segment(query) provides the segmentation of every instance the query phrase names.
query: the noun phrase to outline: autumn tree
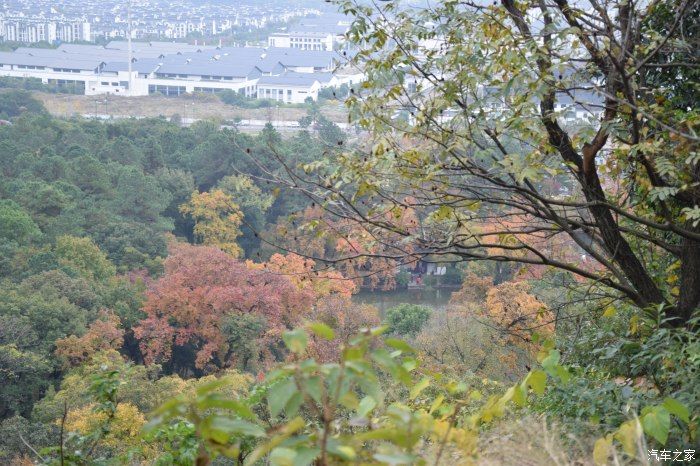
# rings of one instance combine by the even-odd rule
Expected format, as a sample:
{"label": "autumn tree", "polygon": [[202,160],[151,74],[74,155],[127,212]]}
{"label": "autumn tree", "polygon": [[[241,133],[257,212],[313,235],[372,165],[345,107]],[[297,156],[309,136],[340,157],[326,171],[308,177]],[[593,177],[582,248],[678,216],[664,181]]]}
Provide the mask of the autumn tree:
{"label": "autumn tree", "polygon": [[251,269],[263,270],[285,276],[301,290],[311,290],[318,299],[331,295],[338,295],[347,298],[356,290],[354,281],[345,277],[337,271],[318,268],[315,261],[293,253],[285,255],[277,253],[272,255],[267,262],[259,264],[247,261],[247,265]]}
{"label": "autumn tree", "polygon": [[250,176],[242,175],[233,175],[220,179],[216,188],[231,196],[232,200],[238,205],[243,216],[242,224],[241,247],[249,254],[259,246],[259,240],[257,234],[264,228],[266,221],[266,213],[270,208],[274,202],[275,198],[272,194],[264,191],[258,186]]}
{"label": "autumn tree", "polygon": [[243,220],[243,216],[238,205],[233,201],[232,197],[221,190],[217,189],[210,192],[193,193],[188,203],[184,204],[179,208],[181,212],[192,217],[195,222],[193,233],[197,242],[208,246],[214,246],[235,257],[241,257],[243,252],[236,240],[241,234],[240,227]]}
{"label": "autumn tree", "polygon": [[97,319],[91,323],[86,332],[80,337],[74,335],[61,339],[57,340],[55,353],[58,358],[62,360],[65,366],[69,367],[81,364],[87,360],[96,353],[110,349],[118,350],[123,346],[124,331],[121,327],[121,323],[118,316],[107,310],[102,310]]}
{"label": "autumn tree", "polygon": [[[377,327],[381,324],[380,312],[374,305],[354,303],[349,297],[340,294],[328,295],[319,301],[309,316],[309,321],[322,323],[333,330],[339,341],[347,342],[353,336],[365,329]],[[330,341],[324,338],[316,337],[310,344],[310,353],[317,357],[319,361],[328,362],[341,356],[342,348],[337,341]]]}
{"label": "autumn tree", "polygon": [[164,262],[165,272],[146,293],[144,307],[147,317],[134,329],[136,337],[141,340],[141,348],[148,363],[163,362],[178,370],[186,371],[193,369],[205,371],[231,364],[236,358],[227,334],[222,329],[225,320],[253,316],[263,319],[264,324],[260,334],[247,336],[253,341],[261,340],[267,343],[262,346],[263,357],[269,359],[276,358],[275,341],[283,330],[294,325],[312,308],[316,293],[311,287],[300,287],[283,274],[271,272],[259,267],[251,267],[214,247],[172,244],[170,255]]}
{"label": "autumn tree", "polygon": [[554,329],[554,318],[547,306],[530,293],[530,284],[521,280],[521,282],[505,282],[488,290],[484,306],[477,312],[495,325],[499,332],[503,334],[508,342],[525,348],[531,352],[537,347],[532,344],[532,334],[538,334],[545,337],[550,336]]}
{"label": "autumn tree", "polygon": [[[280,249],[302,255],[312,262],[318,263],[319,267],[327,269],[331,266],[345,277],[354,281],[355,287],[376,290],[390,290],[396,287],[397,264],[393,259],[381,257],[382,245],[377,243],[364,229],[358,228],[351,222],[336,219],[328,216],[320,206],[312,206],[299,213],[280,219],[260,235],[264,242],[262,250],[267,254],[273,255],[275,251]],[[404,213],[396,212],[408,223],[415,225],[417,221],[412,212]],[[415,262],[414,258],[407,258],[403,262],[409,264]],[[336,261],[344,257],[351,257],[347,260]]]}
{"label": "autumn tree", "polygon": [[[597,298],[611,302],[620,298],[637,308],[662,308],[677,326],[688,325],[700,301],[700,204],[697,123],[697,110],[670,103],[682,84],[647,86],[648,71],[663,69],[665,75],[683,76],[686,66],[695,66],[696,57],[688,54],[695,36],[684,35],[688,15],[697,13],[697,2],[691,0],[632,3],[625,1],[592,2],[590,9],[564,0],[549,2],[515,2],[508,0],[487,4],[445,0],[426,8],[404,8],[398,0],[370,6],[353,0],[338,0],[340,7],[355,18],[348,37],[360,49],[351,63],[366,72],[367,83],[346,101],[356,122],[372,137],[361,147],[324,164],[312,164],[286,178],[287,185],[299,186],[331,215],[364,230],[381,251],[363,251],[343,257],[373,256],[403,260],[409,243],[421,257],[455,256],[464,261],[491,261],[541,265],[578,275],[592,284]],[[389,214],[413,208],[421,221],[418,230],[391,220]],[[559,255],[556,244],[575,245],[579,258]],[[665,270],[672,266],[678,270],[677,279],[666,280]],[[511,220],[501,228],[487,228],[496,219]],[[650,21],[662,10],[667,22]],[[393,118],[401,110],[408,114],[407,119]]]}

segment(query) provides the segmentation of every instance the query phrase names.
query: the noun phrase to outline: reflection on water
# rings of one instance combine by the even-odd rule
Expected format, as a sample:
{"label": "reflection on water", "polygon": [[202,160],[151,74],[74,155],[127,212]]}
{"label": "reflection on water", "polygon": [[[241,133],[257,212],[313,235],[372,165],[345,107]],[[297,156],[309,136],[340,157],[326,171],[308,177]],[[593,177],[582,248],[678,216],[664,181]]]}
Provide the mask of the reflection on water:
{"label": "reflection on water", "polygon": [[360,304],[370,304],[376,306],[380,311],[380,315],[384,316],[385,311],[399,304],[405,303],[418,304],[427,306],[437,310],[445,309],[454,290],[442,289],[412,289],[410,290],[384,291],[369,291],[363,290],[353,296],[353,301]]}

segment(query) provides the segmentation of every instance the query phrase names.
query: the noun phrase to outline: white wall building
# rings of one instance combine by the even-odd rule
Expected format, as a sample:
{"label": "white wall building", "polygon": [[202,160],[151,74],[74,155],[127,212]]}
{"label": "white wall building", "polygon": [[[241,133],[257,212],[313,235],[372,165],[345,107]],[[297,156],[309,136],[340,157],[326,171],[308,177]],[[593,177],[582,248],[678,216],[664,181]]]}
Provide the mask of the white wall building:
{"label": "white wall building", "polygon": [[287,73],[279,76],[263,76],[258,79],[256,86],[258,99],[269,99],[286,103],[304,103],[309,97],[314,101],[318,99],[318,92],[321,87],[319,80],[313,74],[291,73]]}
{"label": "white wall building", "polygon": [[339,38],[335,35],[331,33],[315,32],[293,32],[289,33],[273,33],[268,38],[268,46],[273,47],[278,47],[291,48],[303,50],[328,51],[334,50],[336,44],[340,42]]}
{"label": "white wall building", "polygon": [[91,40],[91,32],[90,23],[85,20],[72,21],[68,21],[61,19],[48,19],[13,17],[0,18],[2,37],[5,41],[13,41],[25,43],[33,43],[45,41],[51,43],[59,40],[64,42],[87,41]]}
{"label": "white wall building", "polygon": [[168,42],[133,42],[130,68],[127,42],[117,41],[104,46],[64,44],[55,49],[21,47],[12,52],[0,52],[0,76],[40,79],[45,84],[60,86],[71,86],[71,90],[89,95],[103,94],[140,96],[159,93],[170,96],[196,92],[211,93],[235,91],[250,98],[269,99],[287,103],[301,103],[310,98],[317,101],[319,88],[337,85],[344,80],[333,75],[338,59],[334,52],[297,50],[287,48],[217,47]]}

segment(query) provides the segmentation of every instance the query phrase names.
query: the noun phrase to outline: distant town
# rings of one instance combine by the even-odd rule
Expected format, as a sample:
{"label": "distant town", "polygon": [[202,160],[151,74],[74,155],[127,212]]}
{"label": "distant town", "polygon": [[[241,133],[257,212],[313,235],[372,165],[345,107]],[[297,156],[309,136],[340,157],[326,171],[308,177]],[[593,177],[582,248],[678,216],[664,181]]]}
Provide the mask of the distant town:
{"label": "distant town", "polygon": [[[304,7],[311,2],[275,2],[261,6],[253,2],[166,2],[158,0],[139,2],[89,2],[85,3],[14,0],[3,4],[0,33],[5,43],[18,45],[0,54],[0,76],[13,80],[34,81],[36,85],[78,94],[92,95],[107,94],[134,96],[154,94],[173,95],[235,91],[243,98],[272,100],[287,103],[299,103],[318,99],[319,89],[355,84],[364,77],[344,64],[348,55],[342,40],[351,23],[341,14]],[[245,31],[267,28],[257,41],[238,40]],[[234,28],[246,30],[237,35]]]}
{"label": "distant town", "polygon": [[287,24],[290,20],[321,14],[322,2],[310,0],[270,1],[242,0],[182,0],[178,1],[150,0],[117,1],[113,0],[7,0],[0,3],[0,35],[4,40],[28,43],[47,42],[106,41],[117,38],[126,38],[129,33],[129,18],[131,25],[131,35],[133,39],[180,39],[240,34]]}

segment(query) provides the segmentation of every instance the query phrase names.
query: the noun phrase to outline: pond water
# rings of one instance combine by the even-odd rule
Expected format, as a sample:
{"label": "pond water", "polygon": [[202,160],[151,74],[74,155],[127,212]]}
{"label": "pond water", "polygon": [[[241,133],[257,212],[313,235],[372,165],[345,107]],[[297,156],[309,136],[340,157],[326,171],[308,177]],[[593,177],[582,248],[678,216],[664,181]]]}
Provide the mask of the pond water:
{"label": "pond water", "polygon": [[353,301],[360,304],[370,304],[376,306],[380,312],[383,317],[386,310],[403,303],[417,304],[422,305],[438,310],[445,309],[454,290],[444,289],[411,289],[409,290],[383,291],[373,291],[363,290],[353,296]]}

